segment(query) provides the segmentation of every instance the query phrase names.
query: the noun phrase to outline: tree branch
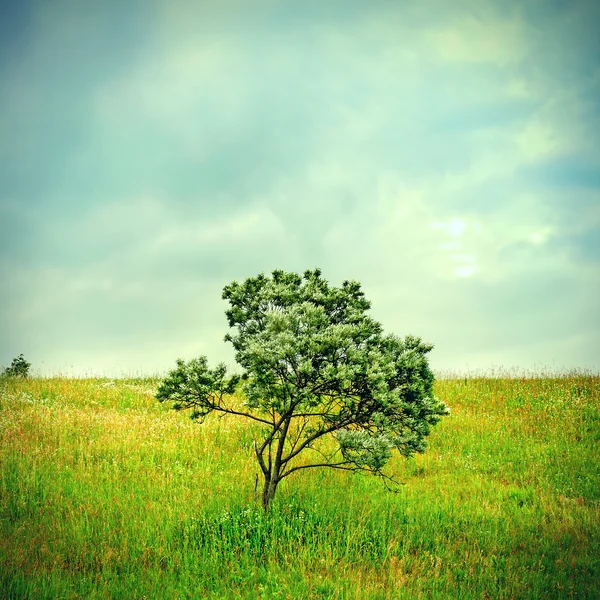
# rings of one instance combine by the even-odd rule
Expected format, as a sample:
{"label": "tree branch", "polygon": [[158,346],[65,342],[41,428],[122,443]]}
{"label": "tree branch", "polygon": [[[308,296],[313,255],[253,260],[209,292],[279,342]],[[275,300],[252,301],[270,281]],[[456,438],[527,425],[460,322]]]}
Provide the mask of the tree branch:
{"label": "tree branch", "polygon": [[195,401],[188,401],[178,405],[175,401],[175,408],[180,411],[196,408],[202,409],[200,415],[203,419],[213,411],[222,413],[221,417],[227,414],[246,417],[250,419],[272,427],[273,423],[250,413],[238,411],[214,404],[205,404]]}
{"label": "tree branch", "polygon": [[338,463],[315,463],[293,467],[286,471],[280,476],[280,480],[286,477],[292,473],[296,471],[310,468],[323,467],[333,468],[333,469],[349,471],[354,471],[367,470],[357,466],[345,466],[353,464],[349,461],[345,461]]}
{"label": "tree branch", "polygon": [[310,436],[286,457],[282,459],[282,464],[286,464],[293,458],[299,454],[302,450],[310,445],[314,441],[323,436],[338,430],[352,423],[352,420],[345,420],[336,423],[324,429],[321,429]]}
{"label": "tree branch", "polygon": [[263,443],[260,449],[261,455],[266,448],[273,440],[277,432],[283,423],[285,418],[283,415],[276,423],[275,418],[275,414],[273,411],[273,422],[268,423],[272,430],[266,438]]}
{"label": "tree branch", "polygon": [[350,461],[343,461],[338,463],[312,463],[291,468],[280,476],[281,480],[296,471],[311,468],[324,467],[353,472],[363,472],[371,474],[381,478],[388,491],[396,492],[398,491],[389,486],[387,482],[393,483],[396,487],[405,483],[396,481],[393,477],[385,474],[380,470],[374,470],[367,467],[362,467],[353,463]]}
{"label": "tree branch", "polygon": [[[290,452],[294,451],[303,434],[308,422],[306,418],[304,418],[302,424],[296,429],[293,441],[290,441]],[[295,418],[298,415],[294,415]]]}
{"label": "tree branch", "polygon": [[240,417],[246,417],[253,420],[266,425],[272,426],[272,423],[255,415],[237,410],[233,410],[232,408],[227,408],[223,406],[217,406],[216,404],[211,406],[212,410],[215,410],[226,413],[229,415],[236,415]]}
{"label": "tree branch", "polygon": [[255,439],[254,441],[254,450],[261,469],[265,477],[269,476],[268,475],[268,469],[264,461],[263,455],[264,449],[261,451],[258,450],[257,445]]}
{"label": "tree branch", "polygon": [[291,421],[291,417],[286,417],[283,426],[280,431],[280,436],[277,448],[275,459],[275,475],[277,476],[283,463],[282,461],[282,457],[286,439],[289,426]]}

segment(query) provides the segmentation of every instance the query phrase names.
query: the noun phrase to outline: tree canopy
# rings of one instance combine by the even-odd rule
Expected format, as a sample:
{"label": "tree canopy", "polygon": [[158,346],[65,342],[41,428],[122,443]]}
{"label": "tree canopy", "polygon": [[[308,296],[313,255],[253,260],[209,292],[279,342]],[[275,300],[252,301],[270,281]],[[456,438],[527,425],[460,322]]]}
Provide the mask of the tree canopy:
{"label": "tree canopy", "polygon": [[[176,368],[161,382],[157,394],[159,401],[172,401],[176,409],[192,409],[192,417],[201,419],[212,413],[233,414],[255,423],[254,451],[264,478],[262,504],[267,509],[282,479],[299,470],[322,467],[354,471],[366,471],[379,475],[395,449],[407,457],[425,450],[427,435],[449,408],[433,394],[434,377],[426,356],[434,347],[413,336],[401,337],[384,333],[381,324],[368,315],[370,304],[357,281],[344,281],[341,287],[330,286],[318,269],[307,271],[302,275],[275,270],[270,277],[262,274],[239,283],[235,281],[223,288],[223,297],[231,305],[226,314],[231,330],[224,338],[234,346],[236,362],[244,369],[241,375],[228,376],[224,364],[211,369],[205,356],[189,361],[178,360]],[[241,380],[244,402],[232,396]]]}
{"label": "tree canopy", "polygon": [[25,359],[23,354],[21,354],[13,359],[10,366],[5,368],[3,372],[2,371],[2,376],[9,377],[21,377],[25,378],[29,376],[29,371],[31,364]]}

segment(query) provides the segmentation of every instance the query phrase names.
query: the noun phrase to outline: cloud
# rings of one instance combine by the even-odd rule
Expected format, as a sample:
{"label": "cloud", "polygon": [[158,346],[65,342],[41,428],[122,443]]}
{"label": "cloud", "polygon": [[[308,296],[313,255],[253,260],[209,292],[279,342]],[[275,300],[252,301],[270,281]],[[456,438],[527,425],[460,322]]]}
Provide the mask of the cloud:
{"label": "cloud", "polygon": [[390,331],[417,333],[437,342],[434,363],[441,368],[548,360],[583,362],[594,345],[589,333],[598,329],[598,312],[588,297],[598,288],[599,166],[600,113],[596,99],[600,91],[599,46],[591,25],[598,9],[585,3],[560,4],[463,0],[416,3],[290,3],[265,0],[249,5],[239,2],[185,2],[49,7],[36,2],[11,17],[26,41],[4,40],[14,59],[0,64],[0,83],[6,91],[0,99],[0,266],[8,285],[0,297],[0,321],[7,333],[0,345],[0,361],[26,349],[36,362],[53,355],[47,366],[73,364],[73,369],[164,368],[178,352],[232,358],[220,340],[225,332],[221,288],[230,281],[278,267],[298,271],[318,265],[335,284],[347,278],[362,280],[376,315]]}
{"label": "cloud", "polygon": [[467,15],[453,20],[444,26],[436,28],[428,32],[428,38],[435,52],[440,59],[452,63],[489,63],[502,67],[521,62],[527,55],[527,33],[523,22],[517,19],[500,19],[496,17],[485,20],[477,18],[472,15]]}

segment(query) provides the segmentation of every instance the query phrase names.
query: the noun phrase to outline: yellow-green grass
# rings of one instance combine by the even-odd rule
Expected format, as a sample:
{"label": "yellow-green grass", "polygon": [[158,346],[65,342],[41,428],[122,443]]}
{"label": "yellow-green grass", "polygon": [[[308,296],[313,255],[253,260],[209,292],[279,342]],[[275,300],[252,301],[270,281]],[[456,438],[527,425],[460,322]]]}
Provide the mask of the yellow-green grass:
{"label": "yellow-green grass", "polygon": [[153,396],[158,380],[52,379],[5,380],[0,383],[0,598],[268,598],[599,598],[600,589],[600,377],[580,373],[562,377],[491,377],[443,379],[436,382],[436,392],[453,410],[434,430],[427,453],[410,460],[394,459],[387,471],[403,483],[394,494],[375,478],[327,470],[301,471],[282,483],[271,511],[266,516],[254,501],[256,465],[252,454],[252,431],[244,421],[213,418],[201,425],[157,402]]}

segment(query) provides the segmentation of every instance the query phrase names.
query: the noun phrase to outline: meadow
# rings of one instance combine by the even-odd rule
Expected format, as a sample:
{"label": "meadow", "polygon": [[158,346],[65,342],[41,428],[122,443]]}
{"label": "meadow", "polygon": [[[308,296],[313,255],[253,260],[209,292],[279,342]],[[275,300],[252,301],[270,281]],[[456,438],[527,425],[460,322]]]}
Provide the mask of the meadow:
{"label": "meadow", "polygon": [[281,484],[271,511],[265,515],[254,497],[256,466],[249,426],[232,418],[210,418],[201,425],[155,401],[157,379],[87,379],[53,378],[7,379],[0,381],[0,598],[254,599],[376,599],[455,598],[459,599],[599,598],[600,594],[600,376],[581,373],[567,375],[451,377],[436,381],[436,392],[453,410],[432,432],[427,452],[409,460],[394,458],[386,470],[403,484],[391,491],[377,478],[328,470],[300,471]]}

